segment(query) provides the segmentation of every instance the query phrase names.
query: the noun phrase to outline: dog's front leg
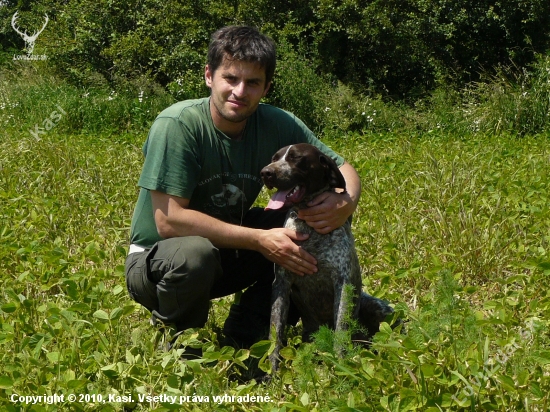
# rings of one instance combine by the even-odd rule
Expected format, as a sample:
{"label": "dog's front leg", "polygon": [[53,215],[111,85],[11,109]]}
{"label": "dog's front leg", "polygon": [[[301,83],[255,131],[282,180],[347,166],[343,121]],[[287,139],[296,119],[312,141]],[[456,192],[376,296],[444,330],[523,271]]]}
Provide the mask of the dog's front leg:
{"label": "dog's front leg", "polygon": [[272,303],[270,327],[270,338],[275,340],[275,348],[270,356],[270,360],[272,364],[273,371],[277,371],[279,364],[279,353],[282,347],[285,334],[285,329],[287,321],[290,302],[290,296],[291,284],[289,276],[282,267],[277,267],[274,281],[272,289]]}

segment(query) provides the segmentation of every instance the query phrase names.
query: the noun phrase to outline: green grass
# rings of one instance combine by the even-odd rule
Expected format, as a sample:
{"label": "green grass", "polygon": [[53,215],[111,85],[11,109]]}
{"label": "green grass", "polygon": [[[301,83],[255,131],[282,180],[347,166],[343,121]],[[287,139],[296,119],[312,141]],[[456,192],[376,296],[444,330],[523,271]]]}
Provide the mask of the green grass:
{"label": "green grass", "polygon": [[[173,410],[304,410],[429,411],[454,410],[547,411],[550,404],[550,351],[548,347],[550,208],[548,200],[550,157],[548,129],[548,59],[542,58],[527,72],[502,71],[502,76],[459,93],[440,90],[413,108],[388,104],[375,97],[357,96],[347,86],[317,88],[313,79],[280,95],[322,122],[324,139],[356,167],[362,178],[363,192],[353,225],[366,291],[394,303],[398,314],[408,320],[406,336],[383,325],[370,350],[351,346],[342,360],[333,354],[333,342],[349,339],[321,329],[314,344],[302,344],[298,328],[291,329],[280,373],[267,384],[251,379],[258,370],[270,370],[265,356],[271,345],[264,341],[247,351],[220,347],[218,333],[233,297],[213,301],[207,326],[178,338],[181,344],[202,348],[203,357],[194,361],[180,361],[178,351],[166,352],[160,349],[166,337],[148,324],[149,314],[127,297],[123,271],[131,215],[137,193],[136,183],[142,162],[141,147],[153,118],[174,99],[146,80],[118,84],[116,92],[100,84],[81,90],[55,77],[27,70],[17,74],[0,72],[0,348],[0,402],[8,410]],[[64,395],[64,401],[49,405],[45,399],[33,406],[12,401],[14,396]],[[327,93],[312,107],[300,97],[313,91]],[[162,395],[177,396],[177,404],[144,397]],[[248,401],[246,396],[269,396],[270,400]],[[300,74],[310,70],[305,66],[296,67]],[[69,403],[68,395],[76,395],[76,401]]]}
{"label": "green grass", "polygon": [[[550,357],[548,332],[550,297],[548,292],[550,225],[549,181],[550,158],[549,139],[477,135],[466,138],[438,135],[338,135],[326,141],[345,156],[360,172],[364,191],[354,221],[356,243],[363,270],[365,290],[391,301],[408,320],[406,336],[383,324],[371,350],[353,348],[342,360],[329,351],[332,334],[322,330],[315,344],[303,344],[293,331],[280,374],[266,384],[249,379],[256,367],[268,368],[264,357],[270,343],[257,344],[251,351],[220,347],[216,331],[222,324],[232,297],[213,302],[208,326],[179,338],[181,343],[203,347],[203,357],[195,361],[179,361],[179,353],[159,350],[164,336],[149,325],[147,312],[131,301],[126,292],[123,271],[131,215],[137,192],[136,184],[141,165],[141,147],[145,132],[109,137],[91,134],[65,134],[56,128],[35,139],[24,130],[1,137],[0,146],[0,401],[7,410],[31,410],[31,406],[10,402],[11,396],[64,394],[65,402],[51,405],[40,401],[32,410],[171,410],[174,404],[140,400],[139,396],[170,395],[184,398],[183,410],[217,410],[349,410],[426,411],[455,410],[546,411],[550,405]],[[98,402],[98,395],[107,400],[109,395],[131,396],[134,402]],[[245,396],[269,396],[271,402],[237,402]],[[68,404],[68,394],[75,394],[78,401]]]}

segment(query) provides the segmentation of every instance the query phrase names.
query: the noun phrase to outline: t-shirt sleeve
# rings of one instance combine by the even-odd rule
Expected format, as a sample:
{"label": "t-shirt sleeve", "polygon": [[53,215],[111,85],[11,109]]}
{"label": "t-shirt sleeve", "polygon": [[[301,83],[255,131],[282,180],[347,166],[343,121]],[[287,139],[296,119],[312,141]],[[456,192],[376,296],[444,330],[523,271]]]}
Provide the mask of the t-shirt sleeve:
{"label": "t-shirt sleeve", "polygon": [[340,168],[344,163],[344,158],[335,152],[315,136],[315,134],[298,118],[294,116],[294,120],[296,124],[296,131],[298,134],[298,139],[302,142],[311,144],[315,146],[320,150],[326,155],[333,159]]}
{"label": "t-shirt sleeve", "polygon": [[144,147],[145,162],[137,185],[145,189],[159,191],[171,195],[189,199],[194,191],[200,171],[200,167],[197,157],[197,144],[191,133],[185,125],[177,119],[160,117],[156,119],[151,128]]}

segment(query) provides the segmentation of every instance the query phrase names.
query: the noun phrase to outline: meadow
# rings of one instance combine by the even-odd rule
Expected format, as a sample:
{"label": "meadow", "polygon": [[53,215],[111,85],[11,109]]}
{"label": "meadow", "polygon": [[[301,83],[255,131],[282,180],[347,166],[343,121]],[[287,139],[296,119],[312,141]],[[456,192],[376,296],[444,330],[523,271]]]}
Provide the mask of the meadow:
{"label": "meadow", "polygon": [[[47,83],[40,89],[11,83],[11,97],[0,102],[0,206],[0,402],[7,411],[102,410],[281,411],[547,411],[550,407],[549,295],[547,286],[550,273],[550,204],[549,200],[550,150],[548,133],[534,135],[473,131],[468,134],[439,127],[388,130],[328,130],[322,138],[357,168],[363,183],[363,195],[352,225],[363,273],[363,289],[394,304],[397,315],[383,324],[369,349],[351,346],[342,359],[333,352],[331,341],[346,338],[322,329],[313,344],[301,343],[299,327],[291,330],[281,372],[266,383],[253,378],[258,371],[270,371],[266,356],[272,344],[265,340],[246,350],[220,346],[219,331],[233,297],[213,301],[207,327],[181,335],[179,343],[203,349],[200,359],[180,360],[181,350],[163,351],[165,334],[149,325],[149,314],[127,296],[123,268],[142,158],[141,149],[149,122],[168,100],[148,100],[149,92],[125,100],[120,96],[73,90]],[[94,130],[93,118],[118,119],[129,114],[133,130]],[[388,327],[398,316],[406,320],[406,331]],[[381,107],[388,126],[400,116]],[[372,105],[356,100],[358,117]],[[12,99],[18,87],[27,91]]]}

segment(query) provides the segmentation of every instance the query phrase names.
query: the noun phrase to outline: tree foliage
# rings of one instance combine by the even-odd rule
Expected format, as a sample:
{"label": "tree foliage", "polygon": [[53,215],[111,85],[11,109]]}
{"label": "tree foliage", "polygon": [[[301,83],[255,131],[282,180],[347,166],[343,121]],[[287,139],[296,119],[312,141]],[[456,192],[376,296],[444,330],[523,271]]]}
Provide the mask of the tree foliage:
{"label": "tree foliage", "polygon": [[23,22],[32,27],[46,12],[51,19],[48,27],[37,42],[37,48],[47,55],[51,66],[76,82],[88,85],[104,81],[112,84],[140,79],[158,83],[166,87],[179,99],[203,93],[202,72],[210,34],[221,26],[229,24],[249,24],[257,26],[283,45],[279,53],[282,61],[305,59],[311,64],[304,73],[326,76],[340,81],[363,93],[372,93],[400,100],[415,99],[428,93],[442,82],[460,87],[470,82],[479,80],[480,73],[494,70],[501,66],[513,64],[521,68],[534,61],[536,54],[547,52],[550,47],[550,3],[546,0],[345,0],[259,0],[197,0],[193,1],[169,0],[131,0],[123,3],[110,0],[20,1],[5,0],[0,7],[0,42],[3,62],[11,64],[11,56],[25,45],[10,24],[12,15],[19,10]]}

